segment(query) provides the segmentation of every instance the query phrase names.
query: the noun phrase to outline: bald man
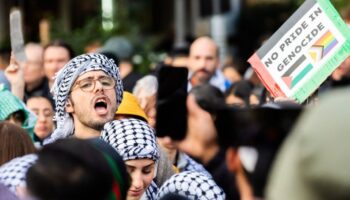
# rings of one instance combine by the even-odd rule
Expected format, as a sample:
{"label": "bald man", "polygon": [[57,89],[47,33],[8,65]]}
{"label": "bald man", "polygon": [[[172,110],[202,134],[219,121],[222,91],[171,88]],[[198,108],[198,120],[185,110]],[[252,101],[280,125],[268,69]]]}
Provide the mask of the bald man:
{"label": "bald man", "polygon": [[199,37],[191,44],[189,56],[188,65],[190,80],[188,89],[190,89],[194,86],[209,82],[212,85],[220,89],[221,91],[225,91],[227,87],[227,81],[219,69],[219,63],[220,65],[219,56],[219,51],[218,47],[212,38],[204,36],[206,37]]}

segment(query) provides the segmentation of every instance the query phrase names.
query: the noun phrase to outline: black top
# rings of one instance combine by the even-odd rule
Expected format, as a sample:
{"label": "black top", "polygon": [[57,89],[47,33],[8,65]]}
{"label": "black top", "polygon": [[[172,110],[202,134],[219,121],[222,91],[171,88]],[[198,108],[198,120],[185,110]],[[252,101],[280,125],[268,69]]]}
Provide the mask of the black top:
{"label": "black top", "polygon": [[223,151],[219,151],[212,160],[208,162],[208,164],[204,166],[213,177],[214,180],[217,184],[219,186],[223,189],[226,195],[226,199],[231,200],[240,200],[240,196],[237,187],[234,173],[228,170],[225,159],[225,152]]}
{"label": "black top", "polygon": [[122,79],[124,91],[126,91],[132,93],[132,91],[137,81],[141,78],[142,78],[142,75],[136,72],[132,72],[127,75],[127,76]]}
{"label": "black top", "polygon": [[50,92],[49,84],[48,83],[48,79],[46,78],[44,78],[38,87],[34,88],[33,90],[29,91],[26,89],[25,88],[24,98],[24,102],[28,102],[26,101],[31,97],[36,96],[40,96],[47,97],[51,102],[53,106],[53,108],[55,108],[54,103],[53,97],[51,93]]}

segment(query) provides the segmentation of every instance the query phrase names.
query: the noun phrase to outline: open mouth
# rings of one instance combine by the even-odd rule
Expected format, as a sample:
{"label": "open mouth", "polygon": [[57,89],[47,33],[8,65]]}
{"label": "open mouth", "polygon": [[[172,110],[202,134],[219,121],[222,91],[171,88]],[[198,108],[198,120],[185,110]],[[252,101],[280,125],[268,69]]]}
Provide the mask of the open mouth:
{"label": "open mouth", "polygon": [[98,99],[95,104],[94,107],[97,113],[101,115],[103,115],[107,113],[107,104],[105,100],[103,99]]}

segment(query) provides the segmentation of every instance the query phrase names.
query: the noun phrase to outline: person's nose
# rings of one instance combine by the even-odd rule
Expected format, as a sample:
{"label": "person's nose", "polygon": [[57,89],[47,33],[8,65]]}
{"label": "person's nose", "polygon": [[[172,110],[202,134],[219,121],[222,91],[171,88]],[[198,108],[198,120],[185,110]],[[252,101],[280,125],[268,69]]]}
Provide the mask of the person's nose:
{"label": "person's nose", "polygon": [[168,136],[166,136],[162,139],[164,139],[164,143],[170,145],[168,144],[172,144],[172,139]]}
{"label": "person's nose", "polygon": [[97,80],[95,80],[95,83],[94,92],[103,91],[103,86],[101,82]]}
{"label": "person's nose", "polygon": [[199,59],[198,61],[198,65],[200,69],[206,68],[205,67],[207,63],[205,59]]}
{"label": "person's nose", "polygon": [[38,119],[37,117],[38,122],[45,122],[46,120],[46,118],[43,113],[39,113],[38,115]]}
{"label": "person's nose", "polygon": [[54,66],[56,74],[62,67],[63,69],[64,65],[61,63],[57,61],[55,63],[54,61]]}
{"label": "person's nose", "polygon": [[132,186],[136,189],[142,189],[143,187],[143,182],[141,173],[137,173],[133,175],[132,178]]}

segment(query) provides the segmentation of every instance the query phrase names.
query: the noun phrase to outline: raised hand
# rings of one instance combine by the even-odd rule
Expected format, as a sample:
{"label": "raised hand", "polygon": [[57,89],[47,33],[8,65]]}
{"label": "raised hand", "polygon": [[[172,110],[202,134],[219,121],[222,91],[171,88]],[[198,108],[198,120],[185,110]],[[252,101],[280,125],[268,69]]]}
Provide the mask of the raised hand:
{"label": "raised hand", "polygon": [[10,62],[9,66],[5,69],[5,75],[11,85],[11,92],[20,99],[23,100],[24,94],[24,89],[25,85],[24,78],[24,63],[21,63],[17,62],[15,58],[13,52],[11,55]]}

